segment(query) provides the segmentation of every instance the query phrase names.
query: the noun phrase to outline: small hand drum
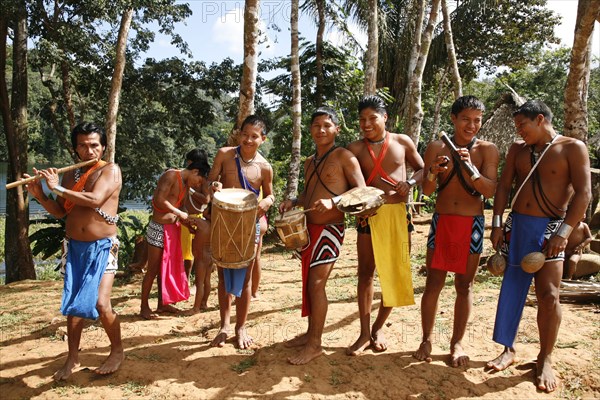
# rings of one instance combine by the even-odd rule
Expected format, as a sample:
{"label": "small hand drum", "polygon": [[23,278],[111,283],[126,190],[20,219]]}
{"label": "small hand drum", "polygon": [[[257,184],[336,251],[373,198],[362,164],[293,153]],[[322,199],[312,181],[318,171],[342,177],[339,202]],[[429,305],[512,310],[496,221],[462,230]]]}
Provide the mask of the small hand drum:
{"label": "small hand drum", "polygon": [[341,195],[341,199],[337,205],[337,208],[341,211],[352,215],[365,216],[374,214],[378,208],[385,203],[385,202],[382,196],[385,192],[382,190],[374,187],[366,186],[368,187],[357,188],[353,188]]}
{"label": "small hand drum", "polygon": [[306,219],[304,211],[295,209],[296,210],[290,210],[285,213],[274,221],[274,225],[280,238],[287,249],[300,249],[307,245],[309,241],[308,231],[306,225]]}

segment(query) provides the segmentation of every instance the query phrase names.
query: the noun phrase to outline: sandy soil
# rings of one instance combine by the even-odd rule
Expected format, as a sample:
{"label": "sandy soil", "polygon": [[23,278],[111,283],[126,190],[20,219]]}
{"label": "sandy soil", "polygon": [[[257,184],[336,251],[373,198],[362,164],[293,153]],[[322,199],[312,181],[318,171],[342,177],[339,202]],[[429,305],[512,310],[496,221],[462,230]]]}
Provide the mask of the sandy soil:
{"label": "sandy soil", "polygon": [[[292,366],[286,361],[296,350],[284,347],[282,342],[306,330],[307,320],[300,317],[300,263],[277,245],[265,246],[261,299],[251,304],[249,330],[257,345],[253,350],[237,350],[232,339],[222,348],[210,348],[209,343],[217,332],[219,321],[215,288],[211,294],[209,311],[193,316],[162,315],[160,319],[147,321],[138,319],[141,276],[129,281],[118,280],[113,291],[113,305],[121,317],[126,357],[119,371],[109,376],[97,376],[93,371],[109,353],[108,340],[99,323],[90,321],[83,333],[80,356],[81,366],[66,382],[55,383],[51,375],[63,364],[68,349],[64,339],[66,320],[59,312],[62,281],[26,281],[0,287],[0,391],[2,399],[56,399],[60,397],[91,399],[142,398],[146,399],[279,398],[315,398],[392,399],[414,398],[437,399],[478,398],[494,399],[571,398],[600,398],[600,321],[598,305],[564,304],[561,331],[554,354],[555,369],[561,381],[559,389],[550,395],[537,391],[533,383],[538,342],[535,300],[532,295],[526,307],[517,340],[517,351],[521,361],[498,374],[484,371],[485,362],[495,357],[502,349],[491,339],[500,279],[491,277],[484,271],[478,274],[475,289],[475,305],[464,343],[471,358],[470,367],[452,368],[447,364],[453,313],[454,296],[451,276],[440,298],[432,363],[418,362],[411,356],[421,340],[419,305],[425,279],[417,272],[424,262],[422,255],[428,227],[425,217],[419,218],[413,248],[413,269],[416,305],[393,310],[386,329],[389,349],[381,354],[368,350],[358,357],[345,356],[345,348],[358,337],[359,325],[357,317],[355,231],[349,229],[342,259],[337,263],[328,283],[329,310],[324,335],[325,355],[304,366]],[[374,310],[379,306],[380,292],[377,286]],[[183,309],[191,308],[192,300],[178,306]]]}

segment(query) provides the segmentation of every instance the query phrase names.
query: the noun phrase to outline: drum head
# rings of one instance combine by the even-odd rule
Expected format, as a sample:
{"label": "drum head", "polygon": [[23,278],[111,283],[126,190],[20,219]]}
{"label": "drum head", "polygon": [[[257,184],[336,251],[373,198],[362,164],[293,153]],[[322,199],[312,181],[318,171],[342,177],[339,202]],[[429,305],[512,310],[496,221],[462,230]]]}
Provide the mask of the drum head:
{"label": "drum head", "polygon": [[297,209],[293,209],[287,211],[283,213],[284,214],[279,216],[275,219],[274,223],[286,223],[299,219],[301,219],[303,214],[304,214],[304,210]]}
{"label": "drum head", "polygon": [[368,187],[357,188],[353,188],[341,195],[341,199],[337,205],[337,208],[341,211],[353,215],[368,215],[372,213],[382,205],[384,204],[384,200],[382,196],[385,192],[382,190],[374,187],[366,186]]}
{"label": "drum head", "polygon": [[242,189],[236,188],[231,188],[227,189],[223,189],[220,191],[215,192],[213,196],[215,200],[225,203],[230,204],[245,204],[256,200],[256,195],[250,191]]}

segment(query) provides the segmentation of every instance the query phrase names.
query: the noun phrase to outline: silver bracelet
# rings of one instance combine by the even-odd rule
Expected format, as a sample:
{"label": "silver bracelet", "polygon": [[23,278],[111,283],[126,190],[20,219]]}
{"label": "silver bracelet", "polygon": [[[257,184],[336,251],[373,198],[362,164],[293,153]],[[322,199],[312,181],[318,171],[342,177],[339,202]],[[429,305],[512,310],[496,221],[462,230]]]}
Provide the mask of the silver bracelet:
{"label": "silver bracelet", "polygon": [[481,176],[477,168],[472,164],[471,164],[473,169],[473,173],[470,178],[471,178],[471,181],[475,181],[481,177]]}
{"label": "silver bracelet", "polygon": [[64,197],[64,192],[65,194],[66,189],[60,185],[57,185],[53,190],[52,188],[52,192],[56,194],[57,196]]}
{"label": "silver bracelet", "polygon": [[406,183],[411,187],[413,187],[418,182],[413,178],[411,178],[406,181]]}
{"label": "silver bracelet", "polygon": [[573,229],[573,227],[563,222],[557,232],[556,235],[561,237],[565,239],[567,239],[571,233]]}
{"label": "silver bracelet", "polygon": [[500,215],[493,215],[492,224],[492,228],[501,228],[502,226],[502,216]]}

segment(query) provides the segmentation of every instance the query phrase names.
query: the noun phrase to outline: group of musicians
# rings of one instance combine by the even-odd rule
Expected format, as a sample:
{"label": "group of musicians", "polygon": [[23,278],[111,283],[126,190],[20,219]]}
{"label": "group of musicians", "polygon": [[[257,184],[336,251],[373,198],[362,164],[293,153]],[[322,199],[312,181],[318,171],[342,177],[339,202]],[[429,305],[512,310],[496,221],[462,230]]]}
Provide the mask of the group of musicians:
{"label": "group of musicians", "polygon": [[[505,346],[503,353],[486,366],[502,371],[516,361],[514,343],[529,285],[534,277],[539,307],[540,351],[537,362],[536,386],[541,390],[554,391],[558,385],[552,369],[551,356],[560,324],[559,286],[566,243],[573,227],[583,216],[591,195],[589,156],[583,142],[557,134],[552,125],[552,113],[542,101],[528,101],[514,112],[515,127],[521,139],[510,146],[502,174],[498,182],[499,152],[494,144],[477,138],[483,120],[484,104],[472,95],[458,98],[453,104],[450,116],[454,129],[453,137],[430,142],[422,159],[410,137],[386,131],[387,114],[382,98],[367,95],[358,104],[361,138],[344,148],[334,144],[341,127],[336,112],[326,107],[318,108],[311,117],[310,131],[316,152],[304,161],[304,188],[297,198],[286,199],[277,206],[281,214],[295,207],[304,207],[309,241],[300,251],[302,270],[302,316],[308,316],[307,332],[284,343],[300,350],[288,359],[291,364],[306,364],[323,353],[321,342],[328,306],[325,285],[340,253],[345,231],[344,214],[335,206],[351,188],[375,187],[382,191],[383,206],[357,218],[359,338],[347,348],[347,355],[356,355],[366,350],[385,351],[388,345],[382,328],[394,307],[414,304],[410,259],[411,215],[407,206],[410,189],[419,184],[425,194],[438,193],[427,244],[427,284],[421,300],[423,339],[413,357],[431,362],[432,336],[438,300],[448,272],[454,272],[456,296],[453,333],[450,343],[450,364],[455,367],[468,365],[469,357],[461,344],[472,307],[472,288],[483,247],[485,221],[483,214],[483,199],[495,197],[491,239],[494,248],[502,251],[508,261],[499,299],[493,340]],[[141,317],[154,318],[147,298],[157,277],[159,293],[157,311],[176,311],[172,304],[188,298],[190,294],[182,259],[181,226],[195,233],[192,246],[195,262],[197,296],[193,310],[199,312],[206,304],[206,276],[210,280],[211,217],[206,205],[216,193],[229,188],[245,189],[256,196],[256,217],[250,232],[257,248],[255,257],[246,268],[217,268],[221,326],[210,346],[223,347],[231,333],[230,316],[234,298],[236,310],[235,339],[240,350],[254,346],[245,326],[252,297],[258,296],[261,239],[267,228],[266,213],[274,204],[272,167],[258,150],[267,137],[265,121],[252,114],[241,124],[239,146],[220,148],[211,167],[205,152],[197,149],[187,154],[187,167],[168,170],[159,178],[152,202],[152,217],[147,230],[148,266],[142,285]],[[101,161],[90,166],[66,172],[60,184],[57,169],[33,170],[57,197],[46,197],[39,180],[27,183],[27,190],[56,218],[66,217],[66,234],[62,259],[65,279],[61,310],[67,317],[69,352],[65,365],[53,375],[56,380],[67,379],[79,365],[78,352],[84,318],[100,319],[111,343],[111,354],[95,372],[106,375],[117,370],[124,358],[118,316],[111,307],[110,296],[117,264],[117,209],[122,180],[118,165]],[[102,159],[107,137],[101,128],[91,123],[81,123],[71,133],[72,146],[83,161]],[[524,253],[543,250],[547,261],[536,274],[528,274],[517,268]],[[376,270],[380,280],[382,299],[374,323],[370,323]],[[502,220],[514,181],[519,188],[505,224]]]}

